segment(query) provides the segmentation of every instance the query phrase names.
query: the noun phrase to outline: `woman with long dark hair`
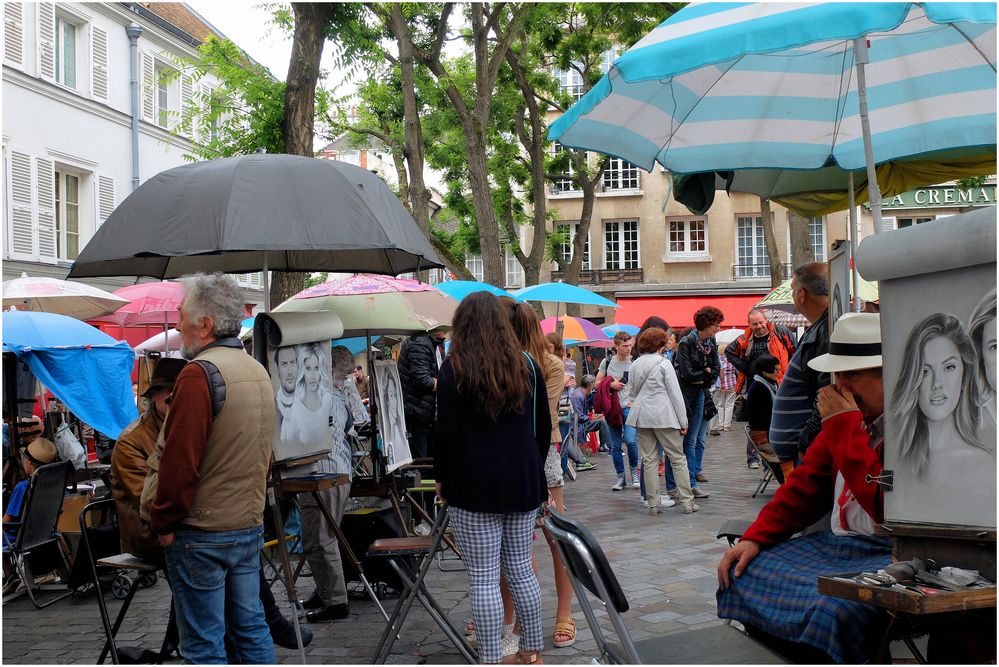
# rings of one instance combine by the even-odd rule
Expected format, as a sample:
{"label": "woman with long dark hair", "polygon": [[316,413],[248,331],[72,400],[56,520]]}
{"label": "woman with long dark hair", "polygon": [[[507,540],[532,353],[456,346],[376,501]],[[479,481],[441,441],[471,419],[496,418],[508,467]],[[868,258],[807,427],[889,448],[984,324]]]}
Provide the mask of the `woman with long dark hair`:
{"label": "woman with long dark hair", "polygon": [[521,628],[519,662],[538,663],[543,644],[540,587],[531,565],[531,546],[537,509],[548,497],[544,466],[552,431],[543,370],[523,349],[511,326],[509,317],[496,295],[480,291],[464,298],[454,316],[450,352],[438,375],[438,424],[435,433],[434,465],[438,494],[447,502],[454,531],[470,581],[472,611],[481,662],[498,663],[501,659],[501,636],[503,609],[499,583],[501,568],[510,589]]}

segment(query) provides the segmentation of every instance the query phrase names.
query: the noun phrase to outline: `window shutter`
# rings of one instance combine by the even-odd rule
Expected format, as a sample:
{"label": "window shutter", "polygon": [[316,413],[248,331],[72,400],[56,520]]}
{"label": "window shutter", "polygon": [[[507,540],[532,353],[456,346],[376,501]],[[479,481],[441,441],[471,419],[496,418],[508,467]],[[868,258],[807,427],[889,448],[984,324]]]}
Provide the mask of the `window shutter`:
{"label": "window shutter", "polygon": [[98,203],[97,210],[97,229],[101,226],[111,214],[116,207],[115,184],[113,177],[102,175],[97,175],[97,199]]}
{"label": "window shutter", "polygon": [[54,162],[44,158],[35,158],[36,170],[37,224],[36,228],[38,241],[37,250],[39,259],[57,259],[55,220],[55,175]]}
{"label": "window shutter", "polygon": [[55,78],[55,60],[54,56],[55,34],[55,4],[50,2],[42,2],[37,5],[38,11],[38,65],[40,77],[52,80]]}
{"label": "window shutter", "polygon": [[33,211],[32,167],[30,155],[12,151],[10,162],[10,186],[11,190],[10,203],[10,225],[11,233],[9,251],[11,259],[34,260],[34,246]]}
{"label": "window shutter", "polygon": [[4,2],[4,58],[7,63],[22,69],[24,62],[23,49],[24,45],[23,22],[23,2]]}
{"label": "window shutter", "polygon": [[190,128],[186,136],[194,136],[194,119],[196,115],[192,113],[193,90],[193,83],[190,76],[182,76],[180,80],[181,96],[180,116],[179,121],[181,123],[190,120]]}
{"label": "window shutter", "polygon": [[156,85],[155,76],[155,67],[153,55],[149,53],[142,53],[142,118],[150,123],[154,122],[155,110],[154,98]]}
{"label": "window shutter", "polygon": [[107,32],[93,25],[91,33],[91,81],[92,97],[97,100],[104,101],[109,101],[109,60],[108,37]]}

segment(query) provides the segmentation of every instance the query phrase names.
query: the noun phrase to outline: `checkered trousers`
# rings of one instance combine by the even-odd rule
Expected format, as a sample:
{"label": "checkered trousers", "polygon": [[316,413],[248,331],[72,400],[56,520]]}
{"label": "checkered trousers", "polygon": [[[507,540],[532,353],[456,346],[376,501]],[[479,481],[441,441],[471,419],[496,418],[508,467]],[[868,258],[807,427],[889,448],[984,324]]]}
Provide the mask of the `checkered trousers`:
{"label": "checkered trousers", "polygon": [[499,583],[501,566],[513,598],[517,617],[521,626],[520,648],[524,651],[539,651],[543,648],[540,587],[531,565],[531,554],[536,512],[500,514],[473,512],[450,506],[451,525],[471,582],[471,607],[474,620],[480,661],[484,663],[499,663],[501,659],[501,637],[503,618],[503,606]]}

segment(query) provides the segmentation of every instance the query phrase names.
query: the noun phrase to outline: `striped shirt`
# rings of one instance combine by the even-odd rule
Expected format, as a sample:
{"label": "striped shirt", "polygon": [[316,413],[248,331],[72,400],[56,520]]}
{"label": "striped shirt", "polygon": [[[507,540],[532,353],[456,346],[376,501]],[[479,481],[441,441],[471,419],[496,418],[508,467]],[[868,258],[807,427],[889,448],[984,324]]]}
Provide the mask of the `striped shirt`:
{"label": "striped shirt", "polygon": [[735,390],[738,372],[735,368],[727,359],[724,355],[720,355],[720,360],[721,364],[718,389],[723,392],[730,392]]}
{"label": "striped shirt", "polygon": [[828,318],[824,314],[803,336],[780,384],[774,402],[769,437],[770,444],[782,459],[797,459],[821,428],[821,421],[815,407],[815,401],[819,389],[830,384],[829,373],[820,373],[807,366],[808,361],[828,352]]}

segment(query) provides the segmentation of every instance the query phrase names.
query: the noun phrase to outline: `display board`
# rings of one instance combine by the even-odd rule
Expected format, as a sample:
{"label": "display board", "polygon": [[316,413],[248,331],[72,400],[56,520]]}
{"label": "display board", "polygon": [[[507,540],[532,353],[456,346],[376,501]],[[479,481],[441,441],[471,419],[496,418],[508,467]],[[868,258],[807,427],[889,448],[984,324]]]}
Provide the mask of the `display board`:
{"label": "display board", "polygon": [[313,313],[262,314],[257,317],[254,330],[255,352],[270,374],[274,390],[277,416],[273,452],[276,463],[289,462],[330,451],[333,440],[331,436],[333,429],[342,430],[346,422],[337,424],[339,411],[334,409],[335,395],[332,378],[331,353],[331,339],[341,336],[343,326],[335,314],[327,312]]}
{"label": "display board", "polygon": [[893,472],[893,489],[885,495],[885,522],[996,529],[996,324],[996,211],[992,207],[866,238],[858,251],[858,269],[865,279],[879,281],[882,336],[885,413],[884,468]]}
{"label": "display board", "polygon": [[380,440],[380,446],[386,462],[386,471],[390,473],[401,466],[412,461],[412,457],[407,439],[403,398],[400,379],[395,361],[374,361],[375,385],[377,389],[377,411]]}

